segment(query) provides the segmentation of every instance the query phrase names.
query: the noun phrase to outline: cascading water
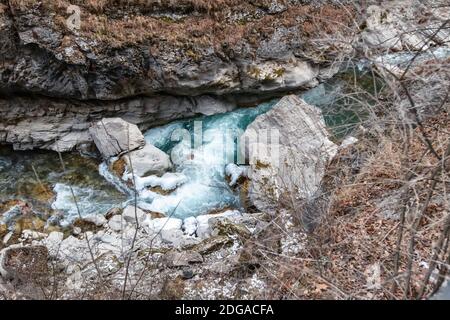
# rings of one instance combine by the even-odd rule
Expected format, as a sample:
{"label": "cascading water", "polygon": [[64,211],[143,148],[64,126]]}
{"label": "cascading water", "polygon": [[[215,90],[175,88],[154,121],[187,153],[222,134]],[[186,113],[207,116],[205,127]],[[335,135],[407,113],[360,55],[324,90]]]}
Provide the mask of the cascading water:
{"label": "cascading water", "polygon": [[[143,209],[180,218],[205,214],[214,210],[240,207],[240,198],[230,186],[226,178],[226,166],[231,163],[235,163],[238,156],[238,139],[247,127],[251,123],[260,115],[268,111],[276,104],[277,100],[261,104],[254,108],[245,108],[226,113],[173,122],[166,125],[151,129],[145,133],[146,142],[153,145],[169,154],[175,166],[174,173],[168,173],[161,177],[153,176],[143,178],[135,176],[134,179],[138,193],[138,206]],[[335,104],[334,99],[342,89],[340,85],[329,86],[323,84],[313,89],[308,91],[301,95],[304,100],[323,108]],[[103,172],[105,178],[122,190],[124,185],[118,178],[108,172]],[[174,190],[168,194],[163,194],[149,190],[149,188],[157,186],[166,191]],[[124,179],[134,180],[131,174],[126,173]],[[108,169],[107,165],[103,163],[103,169]]]}
{"label": "cascading water", "polygon": [[58,154],[54,152],[36,151],[31,152],[19,151],[14,151],[3,146],[0,150],[0,203],[13,199],[19,199],[31,204],[36,211],[42,214],[52,214],[53,210],[64,214],[64,218],[60,223],[64,225],[69,223],[78,216],[78,211],[72,196],[71,186],[76,197],[79,211],[82,216],[93,214],[104,214],[111,208],[120,204],[128,198],[122,193],[118,191],[98,173],[99,162],[94,159],[82,157],[76,154],[63,154],[62,158],[65,164],[66,169],[64,173]]}
{"label": "cascading water", "polygon": [[[255,108],[241,109],[226,113],[180,121],[152,129],[145,133],[146,142],[155,146],[171,155],[175,173],[169,173],[161,177],[152,176],[143,178],[134,177],[139,194],[138,205],[142,208],[147,210],[181,218],[205,214],[213,210],[218,210],[226,208],[239,208],[240,204],[238,195],[230,188],[225,176],[225,166],[236,161],[238,148],[237,144],[239,137],[250,123],[259,115],[268,111],[276,102],[262,104]],[[169,194],[165,195],[149,190],[148,186],[159,186],[164,190],[176,189]],[[104,178],[111,179],[106,174]]]}
{"label": "cascading water", "polygon": [[[225,171],[226,165],[236,161],[237,153],[237,138],[255,118],[271,109],[277,100],[251,108],[239,109],[231,112],[172,122],[166,125],[151,129],[145,133],[146,141],[169,154],[174,165],[173,172],[166,173],[162,178],[154,176],[142,178],[136,177],[136,187],[138,191],[138,206],[144,209],[178,217],[195,216],[217,210],[240,207],[239,197],[229,185]],[[52,152],[14,152],[9,149],[0,149],[0,201],[19,198],[31,203],[40,211],[51,213],[52,209],[65,215],[64,223],[68,223],[78,216],[78,211],[72,196],[71,185],[76,197],[81,215],[96,214],[105,214],[111,207],[124,206],[134,200],[134,191],[122,180],[110,171],[106,163],[99,164],[93,159],[83,158],[74,154],[63,155],[67,170],[63,173],[58,155]],[[347,80],[343,77],[321,85],[302,94],[304,101],[322,108],[327,123],[336,136],[343,137],[365,116],[358,112],[358,106],[352,105],[357,99],[342,99]],[[39,178],[56,196],[40,200],[33,192],[39,189],[33,166]],[[370,77],[368,84],[374,83]],[[151,187],[159,187],[159,191]]]}

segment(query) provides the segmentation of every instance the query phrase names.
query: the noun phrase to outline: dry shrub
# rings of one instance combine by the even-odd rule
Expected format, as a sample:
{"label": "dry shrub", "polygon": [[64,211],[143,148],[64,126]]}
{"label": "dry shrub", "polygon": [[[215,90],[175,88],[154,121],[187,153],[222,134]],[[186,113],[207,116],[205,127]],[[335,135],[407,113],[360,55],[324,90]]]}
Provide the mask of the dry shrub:
{"label": "dry shrub", "polygon": [[[418,127],[413,130],[409,141],[405,141],[401,127],[394,125],[382,136],[380,143],[371,143],[362,135],[359,142],[348,149],[342,150],[332,164],[325,179],[329,184],[326,191],[330,193],[330,208],[319,226],[309,236],[307,248],[294,258],[279,262],[276,274],[280,274],[279,281],[289,288],[280,289],[277,295],[307,299],[353,299],[412,299],[420,296],[422,289],[426,296],[432,293],[438,280],[424,281],[440,238],[446,235],[445,221],[449,216],[449,203],[446,199],[449,177],[449,169],[438,174],[440,183],[435,186],[431,201],[426,203],[432,184],[429,175],[443,164],[429,150]],[[426,131],[433,140],[433,145],[437,153],[443,158],[450,139],[450,117],[446,111],[447,105],[441,113],[423,122]],[[397,247],[401,225],[401,210],[405,210],[405,219],[400,247]],[[448,254],[443,247],[437,254],[439,261],[446,261]],[[355,175],[355,158],[365,155]],[[424,213],[416,231],[414,226],[423,208]],[[445,272],[447,265],[438,263],[437,272]],[[411,277],[407,293],[404,288],[407,277]],[[410,247],[412,235],[415,240],[412,252]],[[405,177],[412,172],[414,177],[408,181]],[[398,271],[396,271],[396,258],[398,254]]]}
{"label": "dry shrub", "polygon": [[[347,32],[349,24],[354,19],[352,6],[348,6],[347,11],[332,5],[324,5],[320,9],[314,5],[290,4],[288,10],[274,15],[263,15],[261,19],[255,12],[265,5],[259,1],[245,2],[237,0],[218,0],[212,1],[206,0],[150,1],[90,0],[86,1],[46,0],[37,2],[29,0],[11,0],[11,6],[15,12],[26,12],[32,9],[40,11],[42,15],[52,14],[52,20],[58,28],[65,30],[70,34],[65,22],[68,16],[66,10],[72,3],[81,7],[81,35],[89,39],[94,39],[108,47],[122,47],[140,43],[163,45],[165,41],[184,50],[184,46],[213,47],[220,50],[224,43],[234,49],[242,39],[256,47],[263,40],[267,39],[279,27],[298,28],[306,40],[312,37],[321,37],[317,32],[324,33]],[[229,18],[234,15],[238,16],[244,12],[250,15],[242,20]],[[180,13],[182,19],[174,19],[164,13]]]}

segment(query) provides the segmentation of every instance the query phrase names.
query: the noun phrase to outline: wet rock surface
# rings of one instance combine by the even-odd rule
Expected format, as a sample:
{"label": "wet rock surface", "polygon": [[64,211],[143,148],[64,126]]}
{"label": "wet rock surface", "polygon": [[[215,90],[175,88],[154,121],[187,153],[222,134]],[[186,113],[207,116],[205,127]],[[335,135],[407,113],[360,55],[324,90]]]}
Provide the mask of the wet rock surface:
{"label": "wet rock surface", "polygon": [[63,152],[79,149],[83,154],[95,154],[92,137],[88,130],[92,125],[104,118],[116,117],[133,124],[138,125],[141,130],[145,130],[153,126],[182,118],[203,114],[220,113],[230,111],[237,107],[235,103],[228,102],[219,98],[210,96],[186,97],[180,97],[165,95],[150,97],[131,98],[126,100],[85,102],[81,101],[56,99],[40,97],[26,97],[10,96],[4,97],[0,96],[0,143],[11,145],[17,150],[44,149]]}
{"label": "wet rock surface", "polygon": [[131,168],[135,176],[143,177],[151,175],[156,175],[161,176],[172,167],[172,164],[169,155],[168,155],[159,149],[155,147],[150,144],[146,144],[143,148],[130,152],[121,157],[126,164],[131,174]]}

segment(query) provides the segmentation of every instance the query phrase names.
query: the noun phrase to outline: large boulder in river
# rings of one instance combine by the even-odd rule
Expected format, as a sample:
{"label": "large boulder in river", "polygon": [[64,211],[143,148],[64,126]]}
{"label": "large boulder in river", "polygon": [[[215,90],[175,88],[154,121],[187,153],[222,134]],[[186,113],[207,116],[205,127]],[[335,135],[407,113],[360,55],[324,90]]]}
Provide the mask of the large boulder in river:
{"label": "large boulder in river", "polygon": [[132,151],[127,154],[122,156],[123,161],[126,163],[129,172],[131,172],[131,167],[132,167],[134,175],[141,177],[152,175],[162,175],[172,167],[169,155],[165,153],[151,144],[147,144],[141,149]]}
{"label": "large boulder in river", "polygon": [[260,211],[273,212],[279,205],[280,201],[296,199],[295,201],[314,197],[319,188],[323,177],[326,164],[337,153],[337,146],[328,139],[328,133],[320,109],[310,105],[294,95],[283,97],[269,112],[257,117],[255,121],[249,125],[241,139],[241,149],[245,154],[250,164],[249,174],[250,182],[248,193],[251,201]]}
{"label": "large boulder in river", "polygon": [[127,122],[120,118],[104,118],[93,125],[89,130],[96,146],[104,158],[109,158],[136,149],[145,145],[145,140],[143,135],[137,126]]}

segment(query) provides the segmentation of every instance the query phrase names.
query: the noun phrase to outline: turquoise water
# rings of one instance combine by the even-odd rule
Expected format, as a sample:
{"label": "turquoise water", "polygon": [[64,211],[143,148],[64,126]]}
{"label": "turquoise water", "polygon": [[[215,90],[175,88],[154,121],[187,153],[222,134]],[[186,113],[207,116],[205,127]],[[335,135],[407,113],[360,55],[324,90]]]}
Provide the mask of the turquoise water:
{"label": "turquoise water", "polygon": [[[195,216],[217,210],[228,208],[240,208],[239,197],[225,179],[225,168],[227,164],[237,162],[237,138],[257,116],[270,110],[278,99],[251,108],[238,109],[227,113],[181,120],[151,129],[145,133],[146,141],[154,145],[170,155],[174,166],[173,172],[160,178],[156,177],[137,179],[137,188],[139,192],[139,206],[145,209],[179,217]],[[126,184],[111,173],[105,163],[99,164],[96,160],[83,158],[75,154],[64,154],[67,172],[63,173],[57,153],[51,152],[15,152],[8,148],[0,148],[0,201],[19,198],[31,203],[40,211],[51,213],[58,212],[64,214],[68,222],[79,215],[69,187],[73,188],[82,215],[95,214],[104,214],[112,207],[123,206],[133,199],[133,192]],[[358,101],[369,102],[374,90],[371,77],[359,76],[356,80],[345,74],[299,95],[305,101],[322,109],[325,120],[333,135],[333,139],[337,141],[349,134],[355,126],[364,122],[367,117],[366,109],[358,105]],[[52,193],[51,197],[42,197],[34,171],[33,165],[39,178]],[[150,188],[157,185],[166,191],[163,195]],[[354,82],[362,85],[355,93]]]}
{"label": "turquoise water", "polygon": [[[154,145],[169,154],[174,164],[174,171],[179,173],[178,180],[184,182],[169,195],[163,195],[146,190],[149,181],[154,179],[137,179],[140,186],[140,206],[148,210],[182,218],[204,214],[216,210],[240,207],[239,198],[235,191],[231,189],[225,178],[225,165],[238,161],[238,140],[249,124],[253,122],[257,116],[266,112],[273,107],[276,101],[264,103],[255,108],[239,109],[228,113],[202,117],[171,123],[165,126],[152,129],[145,133],[146,142]],[[166,185],[170,185],[171,181],[167,181]],[[174,178],[168,175],[167,179]]]}
{"label": "turquoise water", "polygon": [[[225,175],[225,168],[227,164],[238,163],[238,139],[249,125],[260,115],[271,109],[280,99],[275,99],[270,102],[261,104],[254,108],[245,108],[222,114],[194,118],[170,123],[166,125],[149,130],[145,134],[146,141],[169,154],[174,165],[174,170],[178,176],[168,175],[157,181],[154,177],[142,178],[135,177],[140,198],[140,206],[145,209],[181,218],[205,214],[214,210],[219,210],[227,208],[240,208],[240,198],[228,184]],[[360,121],[362,114],[355,106],[354,100],[347,100],[340,98],[345,89],[345,83],[338,80],[330,84],[322,84],[315,88],[299,95],[305,101],[322,109],[327,124],[330,128],[336,140],[343,137],[353,129]],[[175,190],[168,195],[162,195],[147,188],[156,184],[163,185],[169,190],[171,185]]]}
{"label": "turquoise water", "polygon": [[79,215],[70,191],[70,185],[76,195],[81,215],[98,214],[104,214],[111,208],[120,204],[128,198],[120,192],[100,175],[98,169],[99,161],[91,158],[86,158],[74,153],[69,153],[62,156],[66,168],[64,172],[58,153],[46,151],[14,151],[8,147],[0,147],[0,203],[14,199],[20,199],[32,205],[35,210],[44,216],[59,213],[63,214],[69,222]]}
{"label": "turquoise water", "polygon": [[[280,99],[275,99],[269,102],[260,104],[256,107],[239,109],[226,113],[200,117],[173,122],[150,130],[145,133],[145,140],[170,155],[176,175],[168,174],[160,178],[155,177],[143,178],[135,177],[137,189],[139,193],[139,206],[144,209],[181,218],[196,216],[217,210],[228,208],[241,208],[240,199],[236,191],[229,186],[225,176],[225,167],[231,163],[238,163],[238,139],[249,125],[260,115],[271,109]],[[345,75],[298,95],[308,103],[320,107],[334,140],[338,141],[343,138],[353,130],[355,126],[361,123],[367,115],[366,110],[359,105],[357,101],[370,102],[366,90],[372,90],[373,79],[363,74],[358,74],[356,81],[351,80]],[[163,190],[174,190],[169,194],[162,194],[153,191],[148,187],[163,186]],[[354,88],[354,82],[362,84],[365,88]]]}

